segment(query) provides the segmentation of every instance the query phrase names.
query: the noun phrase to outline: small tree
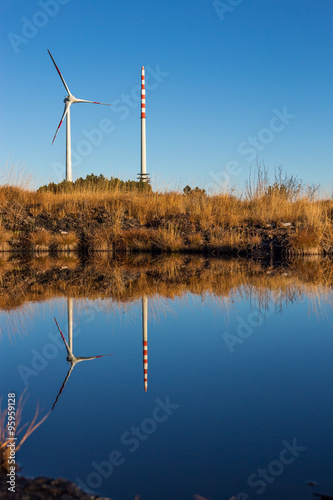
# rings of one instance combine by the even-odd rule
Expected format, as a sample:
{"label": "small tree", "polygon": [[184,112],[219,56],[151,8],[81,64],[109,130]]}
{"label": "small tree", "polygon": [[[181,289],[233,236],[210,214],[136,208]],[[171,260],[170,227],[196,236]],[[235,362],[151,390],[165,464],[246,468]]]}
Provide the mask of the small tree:
{"label": "small tree", "polygon": [[206,193],[207,192],[203,189],[200,189],[198,186],[193,189],[188,185],[183,189],[184,194],[187,195],[205,195]]}

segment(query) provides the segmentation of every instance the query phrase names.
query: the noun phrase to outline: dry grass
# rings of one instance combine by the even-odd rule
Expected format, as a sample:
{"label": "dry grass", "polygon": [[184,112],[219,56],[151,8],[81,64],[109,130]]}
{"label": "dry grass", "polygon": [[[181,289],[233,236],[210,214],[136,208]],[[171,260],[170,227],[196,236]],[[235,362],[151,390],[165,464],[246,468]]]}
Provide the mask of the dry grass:
{"label": "dry grass", "polygon": [[78,249],[79,243],[79,238],[78,236],[75,232],[71,231],[70,232],[62,234],[57,234],[53,236],[52,241],[53,246],[56,251],[74,251]]}
{"label": "dry grass", "polygon": [[150,231],[145,228],[141,228],[139,229],[134,229],[127,231],[127,239],[128,245],[130,249],[140,252],[149,252],[153,250],[154,244],[151,231]]}
{"label": "dry grass", "polygon": [[52,234],[48,231],[42,228],[37,230],[30,233],[28,239],[29,244],[33,251],[34,251],[39,254],[40,253],[48,253],[50,249],[50,248],[53,238]]}
{"label": "dry grass", "polygon": [[153,239],[155,245],[158,248],[165,251],[170,251],[172,252],[181,250],[184,246],[184,242],[182,237],[178,226],[169,222],[166,227],[162,227],[156,230]]}
{"label": "dry grass", "polygon": [[102,226],[89,231],[85,235],[85,243],[90,253],[99,252],[110,252],[114,251],[115,247],[122,244],[124,238],[124,234],[120,227],[118,223],[116,225],[109,227]]}
{"label": "dry grass", "polygon": [[86,242],[90,252],[99,252],[104,251],[106,252],[110,250],[109,234],[105,228],[101,228],[90,231],[86,234]]}
{"label": "dry grass", "polygon": [[[28,399],[25,396],[26,388],[22,393],[16,405],[16,428],[15,437],[22,436],[16,441],[15,452],[17,452],[28,438],[48,417],[49,413],[38,421],[39,411],[39,406],[37,403],[35,414],[31,422],[22,425],[22,413],[24,405]],[[13,441],[9,441],[8,424],[8,420],[6,424],[7,414],[7,406],[2,410],[1,406],[2,398],[0,400],[0,471],[9,471],[9,465],[8,461],[10,453],[10,449],[7,445]]]}
{"label": "dry grass", "polygon": [[244,251],[258,247],[261,241],[261,237],[257,235],[255,231],[239,229],[225,229],[215,228],[210,232],[209,237],[209,247],[212,251],[216,251],[220,252],[225,253]]}
{"label": "dry grass", "polygon": [[190,251],[198,252],[202,250],[205,244],[205,241],[203,237],[204,236],[199,233],[189,233],[187,237],[187,249]]}
{"label": "dry grass", "polygon": [[[302,246],[302,242],[310,238],[311,228],[316,228],[321,247],[327,252],[333,252],[333,199],[316,199],[305,192],[299,192],[295,197],[287,197],[279,192],[273,191],[269,196],[259,189],[250,196],[236,196],[231,193],[210,196],[202,195],[190,196],[175,192],[151,192],[82,190],[67,194],[54,194],[50,192],[35,192],[13,187],[0,187],[0,210],[4,213],[0,235],[4,227],[8,231],[24,231],[31,232],[30,240],[36,245],[50,246],[50,236],[35,228],[27,228],[24,221],[28,218],[41,214],[55,225],[64,218],[73,222],[75,229],[68,238],[73,240],[72,243],[63,243],[56,239],[58,247],[68,248],[72,245],[76,246],[78,237],[85,233],[93,251],[124,249],[149,250],[153,248],[169,251],[193,249],[200,250],[210,245],[214,248],[232,248],[236,251],[256,247],[260,242],[253,229],[270,225],[274,228],[283,228],[285,223],[291,223],[290,232],[296,233],[289,241],[289,247]],[[4,233],[3,239],[8,238],[8,234]],[[59,234],[59,228],[53,231]]]}
{"label": "dry grass", "polygon": [[311,226],[303,227],[298,229],[295,233],[290,235],[289,240],[288,249],[290,254],[297,255],[307,255],[316,254],[320,253],[321,249],[321,242],[322,234],[319,228]]}
{"label": "dry grass", "polygon": [[11,249],[10,248],[9,242],[11,241],[12,237],[12,233],[6,230],[2,227],[0,225],[0,252],[6,252]]}

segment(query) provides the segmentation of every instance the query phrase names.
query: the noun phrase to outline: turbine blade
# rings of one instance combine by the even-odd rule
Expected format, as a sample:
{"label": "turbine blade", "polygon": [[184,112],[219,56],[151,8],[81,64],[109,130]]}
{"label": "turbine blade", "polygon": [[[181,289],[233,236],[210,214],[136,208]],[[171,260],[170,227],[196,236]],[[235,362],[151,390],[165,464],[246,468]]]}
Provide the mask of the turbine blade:
{"label": "turbine blade", "polygon": [[[53,139],[52,144],[53,144],[59,130],[62,124],[64,118],[68,112],[71,104],[70,102],[66,101],[65,106],[65,108],[59,124]],[[60,329],[59,330],[60,332]]]}
{"label": "turbine blade", "polygon": [[63,334],[55,317],[54,318],[55,322],[57,326],[61,336],[66,348],[68,354],[70,352],[69,347]]}
{"label": "turbine blade", "polygon": [[104,105],[112,106],[112,104],[105,103],[93,101],[78,99],[77,99],[73,102],[78,103],[90,103]]}
{"label": "turbine blade", "polygon": [[50,56],[60,77],[69,95],[71,95],[71,93],[62,75],[51,54],[49,50],[47,49]]}
{"label": "turbine blade", "polygon": [[53,404],[51,412],[54,408],[58,400],[58,399],[62,392],[74,367],[72,364],[68,371],[64,381]]}
{"label": "turbine blade", "polygon": [[114,354],[108,354],[104,355],[100,355],[91,357],[75,357],[76,362],[77,361],[80,361],[91,360],[104,357],[108,356],[112,356]]}

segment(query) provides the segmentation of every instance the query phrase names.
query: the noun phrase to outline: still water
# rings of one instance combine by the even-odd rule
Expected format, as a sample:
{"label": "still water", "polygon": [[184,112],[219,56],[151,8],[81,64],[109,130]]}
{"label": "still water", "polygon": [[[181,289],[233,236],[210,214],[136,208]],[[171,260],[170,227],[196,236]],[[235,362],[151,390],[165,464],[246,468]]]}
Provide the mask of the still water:
{"label": "still water", "polygon": [[209,292],[199,295],[187,292],[173,299],[152,294],[130,301],[60,297],[42,302],[27,302],[18,309],[1,313],[1,376],[0,391],[6,403],[7,392],[15,392],[18,398],[26,386],[27,399],[23,411],[23,422],[31,422],[39,403],[39,419],[48,413],[47,418],[26,441],[18,453],[18,461],[25,476],[65,477],[86,489],[115,500],[133,500],[137,493],[144,500],[191,500],[196,495],[213,500],[281,499],[311,499],[311,488],[304,483],[310,480],[319,482],[317,490],[333,494],[332,451],[333,325],[332,294],[307,292],[294,296],[266,290],[264,295],[239,286],[231,295],[223,298]]}

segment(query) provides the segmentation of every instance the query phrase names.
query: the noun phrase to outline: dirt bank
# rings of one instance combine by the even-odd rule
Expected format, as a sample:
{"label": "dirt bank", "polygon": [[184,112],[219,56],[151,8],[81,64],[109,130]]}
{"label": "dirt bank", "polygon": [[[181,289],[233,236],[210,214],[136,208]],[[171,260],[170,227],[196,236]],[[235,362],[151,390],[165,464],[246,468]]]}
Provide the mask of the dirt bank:
{"label": "dirt bank", "polygon": [[333,253],[333,200],[312,200],[305,196],[292,201],[279,194],[259,196],[248,200],[229,195],[207,196],[202,194],[188,195],[177,193],[100,192],[86,191],[71,193],[29,192],[18,188],[0,187],[0,251],[14,251],[22,253],[53,253],[75,249],[82,254],[104,251],[115,254],[137,252],[161,253],[166,252],[188,252],[218,255],[227,254],[258,256],[303,255]]}

